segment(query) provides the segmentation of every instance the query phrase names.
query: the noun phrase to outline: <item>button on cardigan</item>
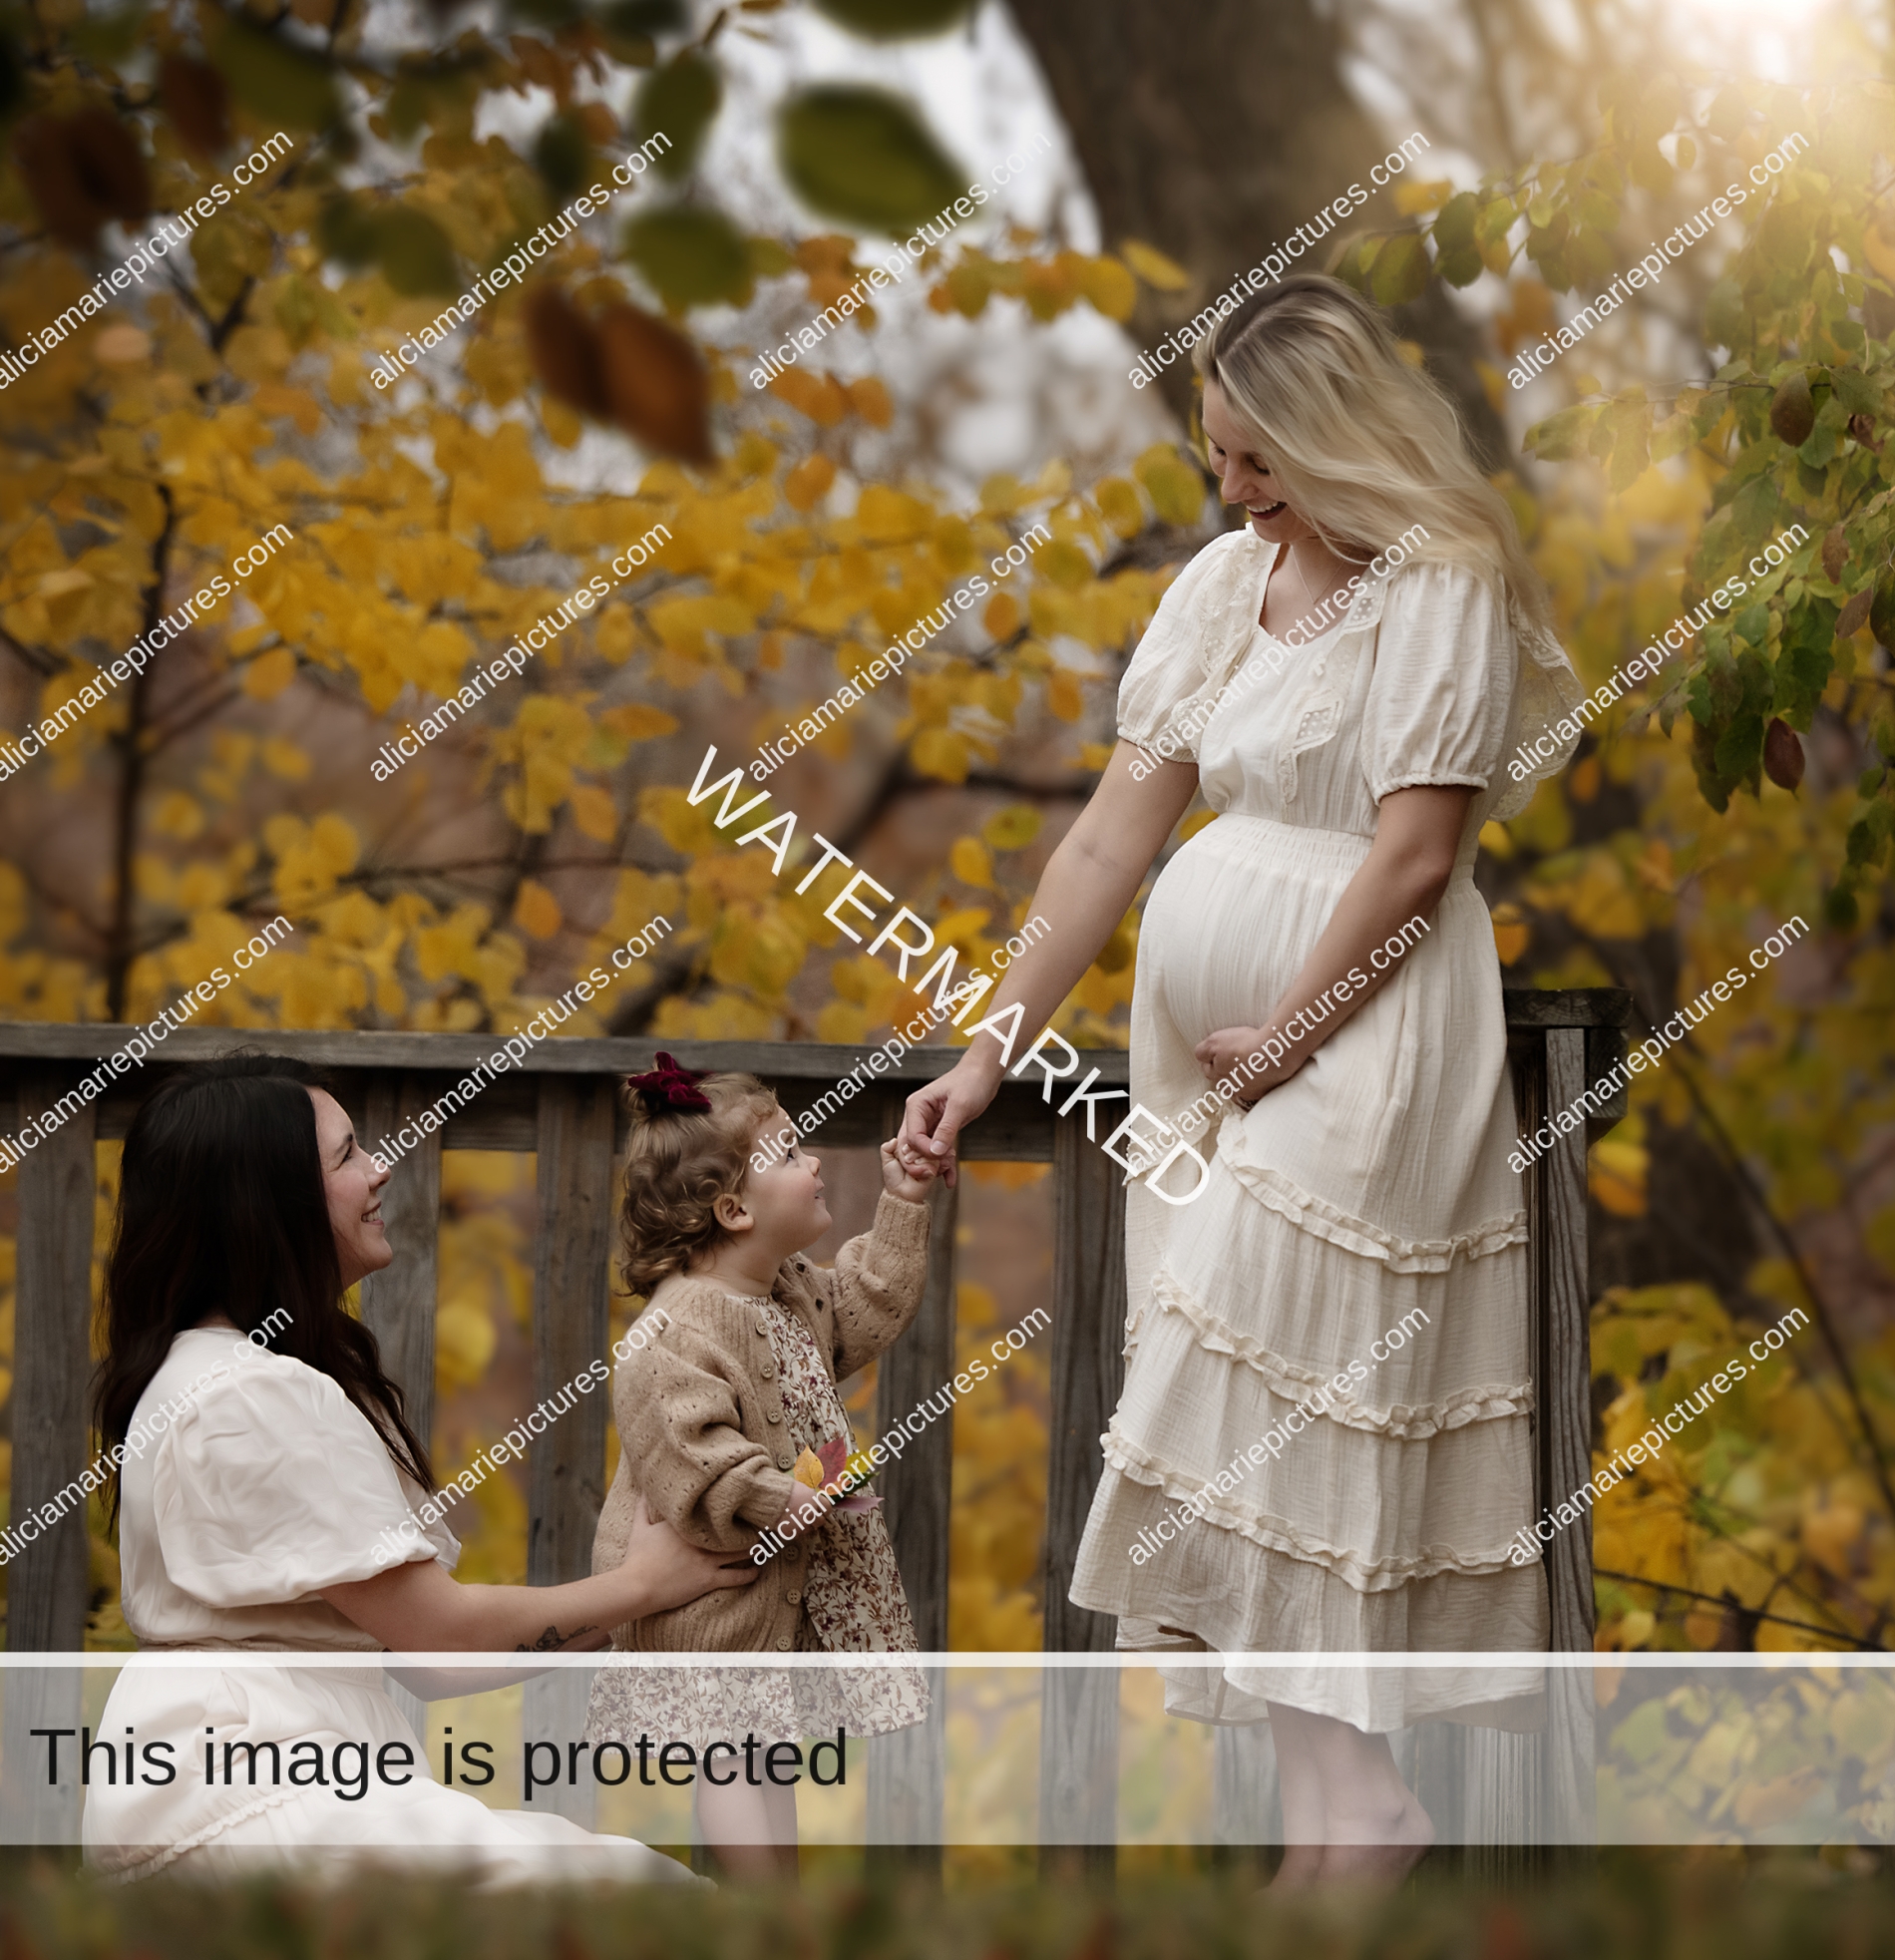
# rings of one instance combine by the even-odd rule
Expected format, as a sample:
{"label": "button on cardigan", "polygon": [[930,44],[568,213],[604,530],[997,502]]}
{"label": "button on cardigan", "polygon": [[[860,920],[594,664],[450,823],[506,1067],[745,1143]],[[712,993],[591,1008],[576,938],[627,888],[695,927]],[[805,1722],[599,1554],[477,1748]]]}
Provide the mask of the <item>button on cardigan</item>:
{"label": "button on cardigan", "polygon": [[[673,1275],[653,1292],[645,1315],[660,1307],[669,1318],[647,1345],[616,1365],[612,1404],[621,1444],[619,1463],[598,1520],[591,1565],[595,1574],[621,1563],[641,1491],[651,1511],[700,1547],[746,1556],[791,1499],[793,1457],[782,1441],[782,1407],[766,1322],[720,1282]],[[871,1231],[847,1242],[828,1271],[797,1255],[778,1268],[772,1297],[809,1327],[835,1380],[847,1378],[888,1347],[908,1328],[919,1308],[926,1274],[929,1208],[882,1194]],[[613,1629],[614,1647],[645,1652],[789,1651],[800,1616],[808,1553],[800,1538],[760,1566],[758,1580]]]}

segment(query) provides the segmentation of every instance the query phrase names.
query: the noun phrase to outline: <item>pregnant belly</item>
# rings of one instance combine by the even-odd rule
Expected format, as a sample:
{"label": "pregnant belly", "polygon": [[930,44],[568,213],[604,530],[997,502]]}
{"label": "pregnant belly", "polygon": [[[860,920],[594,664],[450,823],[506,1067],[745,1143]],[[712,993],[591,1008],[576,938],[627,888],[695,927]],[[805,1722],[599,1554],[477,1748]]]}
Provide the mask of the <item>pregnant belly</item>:
{"label": "pregnant belly", "polygon": [[1167,864],[1148,900],[1141,926],[1134,1006],[1169,1018],[1192,1042],[1223,1026],[1258,1024],[1298,974],[1371,845],[1366,836],[1282,825],[1265,819],[1225,815],[1193,837]]}

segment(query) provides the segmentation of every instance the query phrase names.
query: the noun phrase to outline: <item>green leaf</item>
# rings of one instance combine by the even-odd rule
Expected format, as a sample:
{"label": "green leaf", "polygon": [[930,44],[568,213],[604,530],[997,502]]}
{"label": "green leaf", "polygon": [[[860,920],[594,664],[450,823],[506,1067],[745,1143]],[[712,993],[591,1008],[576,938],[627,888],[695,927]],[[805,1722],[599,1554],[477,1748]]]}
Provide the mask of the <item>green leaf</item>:
{"label": "green leaf", "polygon": [[1767,605],[1757,602],[1746,607],[1732,620],[1732,630],[1736,637],[1755,647],[1761,647],[1767,643],[1769,612]]}
{"label": "green leaf", "polygon": [[1575,227],[1563,251],[1565,266],[1571,282],[1585,288],[1593,288],[1608,280],[1614,265],[1614,255],[1607,235],[1594,227]]}
{"label": "green leaf", "polygon": [[1835,397],[1847,414],[1864,414],[1873,417],[1882,411],[1884,404],[1883,393],[1861,370],[1837,366],[1829,369],[1828,373]]}
{"label": "green leaf", "polygon": [[1885,571],[1877,581],[1868,617],[1873,635],[1885,647],[1895,647],[1895,573]]}
{"label": "green leaf", "polygon": [[1895,823],[1895,807],[1880,797],[1863,814],[1852,823],[1848,835],[1845,857],[1850,866],[1879,863],[1885,854]]}
{"label": "green leaf", "polygon": [[939,35],[957,25],[972,9],[974,0],[814,0],[818,11],[849,31],[867,39],[890,40]]}
{"label": "green leaf", "polygon": [[1848,412],[1836,396],[1831,395],[1818,412],[1811,432],[1797,450],[1798,460],[1808,467],[1819,469],[1826,467],[1840,451],[1846,428]]}
{"label": "green leaf", "polygon": [[1581,221],[1602,230],[1611,231],[1619,224],[1622,213],[1618,202],[1596,191],[1587,191],[1576,200],[1575,211]]}
{"label": "green leaf", "polygon": [[376,212],[363,200],[349,193],[330,197],[321,207],[314,226],[315,239],[325,256],[357,271],[373,263],[377,256]]}
{"label": "green leaf", "polygon": [[378,214],[373,223],[377,259],[386,281],[399,294],[458,293],[462,284],[459,265],[449,236],[435,220],[409,205],[396,205]]}
{"label": "green leaf", "polygon": [[1653,143],[1672,132],[1678,120],[1683,100],[1678,80],[1669,74],[1661,73],[1646,84],[1642,92],[1638,110],[1638,134],[1641,139]]}
{"label": "green leaf", "polygon": [[776,239],[761,235],[753,235],[745,240],[752,272],[759,278],[782,276],[796,269],[797,262],[793,254]]}
{"label": "green leaf", "polygon": [[1662,194],[1670,190],[1675,174],[1671,164],[1653,142],[1640,144],[1632,150],[1628,162],[1633,181],[1653,194]]}
{"label": "green leaf", "polygon": [[[563,206],[591,182],[592,147],[577,116],[569,112],[550,118],[542,129],[533,149],[532,160],[554,199]],[[662,172],[669,158],[658,160],[657,168]]]}
{"label": "green leaf", "polygon": [[859,85],[821,84],[795,92],[779,110],[779,161],[791,188],[813,210],[895,236],[944,211],[966,186],[965,173],[942,150],[908,103],[886,91]]}
{"label": "green leaf", "polygon": [[1652,413],[1649,403],[1642,401],[1614,403],[1607,412],[1606,423],[1612,431],[1613,443],[1608,484],[1615,494],[1622,493],[1644,472],[1650,463],[1649,434]]}
{"label": "green leaf", "polygon": [[1437,252],[1444,254],[1475,243],[1477,200],[1472,192],[1462,192],[1450,197],[1437,213],[1431,230]]}
{"label": "green leaf", "polygon": [[1384,306],[1400,305],[1418,297],[1426,287],[1431,265],[1420,235],[1412,232],[1397,234],[1386,241],[1377,255],[1370,277],[1370,293],[1374,300]]}
{"label": "green leaf", "polygon": [[1774,690],[1773,676],[1768,662],[1757,652],[1745,645],[1738,655],[1735,665],[1741,688],[1740,712],[1762,716],[1769,710]]}
{"label": "green leaf", "polygon": [[[1707,436],[1723,418],[1727,410],[1727,399],[1721,391],[1705,390],[1692,404],[1690,411],[1695,433],[1701,438]],[[1684,396],[1680,396],[1680,409],[1684,410]]]}
{"label": "green leaf", "polygon": [[1711,103],[1706,125],[1711,135],[1721,142],[1730,143],[1743,131],[1747,118],[1747,108],[1741,88],[1734,84],[1722,88]]}
{"label": "green leaf", "polygon": [[1675,412],[1654,425],[1651,440],[1651,461],[1660,462],[1682,453],[1693,446],[1697,439],[1692,416],[1687,413]]}
{"label": "green leaf", "polygon": [[721,79],[717,65],[696,49],[686,48],[648,77],[637,92],[634,115],[635,134],[644,142],[662,132],[670,141],[670,148],[653,161],[659,176],[676,183],[692,172],[723,97]]}
{"label": "green leaf", "polygon": [[1528,430],[1525,437],[1525,446],[1537,456],[1548,461],[1570,460],[1585,452],[1588,438],[1604,412],[1598,404],[1581,404],[1560,411]]}
{"label": "green leaf", "polygon": [[247,19],[227,20],[215,43],[211,57],[240,103],[268,123],[291,128],[324,131],[340,120],[341,107],[331,66],[316,55],[290,46]]}
{"label": "green leaf", "polygon": [[1544,227],[1530,226],[1525,247],[1526,254],[1539,271],[1542,280],[1551,290],[1564,292],[1571,289],[1574,282],[1569,272],[1565,246],[1568,229],[1566,215],[1555,212],[1556,222]]}
{"label": "green leaf", "polygon": [[1492,199],[1481,208],[1476,224],[1477,241],[1484,245],[1492,245],[1506,236],[1517,214],[1517,210],[1512,198],[1504,196]]}
{"label": "green leaf", "polygon": [[291,272],[277,283],[273,305],[275,317],[294,349],[299,351],[320,333],[332,339],[346,341],[359,337],[360,327],[353,313],[341,305],[319,278]]}
{"label": "green leaf", "polygon": [[1725,275],[1712,286],[1706,297],[1705,320],[1706,337],[1712,344],[1734,350],[1747,342],[1750,336],[1744,311],[1742,285],[1733,275]]}
{"label": "green leaf", "polygon": [[1778,656],[1774,694],[1774,708],[1793,729],[1806,730],[1833,668],[1834,627],[1839,608],[1827,598],[1808,599],[1785,617]]}
{"label": "green leaf", "polygon": [[1434,270],[1448,284],[1460,289],[1471,284],[1487,269],[1478,247],[1470,243],[1440,255],[1436,260]]}
{"label": "green leaf", "polygon": [[670,310],[680,311],[688,307],[721,303],[742,306],[750,300],[755,285],[750,243],[721,211],[699,206],[670,206],[634,216],[626,225],[623,238],[624,253]]}
{"label": "green leaf", "polygon": [[1718,777],[1726,784],[1739,783],[1759,772],[1765,721],[1760,713],[1751,712],[1737,716],[1716,741],[1713,760]]}
{"label": "green leaf", "polygon": [[1743,484],[1730,500],[1731,543],[1734,550],[1746,552],[1753,550],[1772,535],[1781,505],[1776,487],[1768,474],[1762,474]]}
{"label": "green leaf", "polygon": [[1347,242],[1330,269],[1333,275],[1359,292],[1366,293],[1369,270],[1383,240],[1373,235],[1365,235]]}

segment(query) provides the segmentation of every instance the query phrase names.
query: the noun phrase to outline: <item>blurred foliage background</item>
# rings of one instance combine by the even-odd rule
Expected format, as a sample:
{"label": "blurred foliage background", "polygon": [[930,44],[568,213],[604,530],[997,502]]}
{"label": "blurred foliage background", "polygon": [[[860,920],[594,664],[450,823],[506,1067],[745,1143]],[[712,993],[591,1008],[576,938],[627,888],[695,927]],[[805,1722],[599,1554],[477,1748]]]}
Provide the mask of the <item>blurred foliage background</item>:
{"label": "blurred foliage background", "polygon": [[[706,747],[748,761],[975,576],[992,589],[767,783],[972,959],[1003,940],[1110,750],[1115,682],[1168,578],[1220,525],[1182,362],[1141,395],[1125,369],[1412,130],[1428,147],[1328,249],[1461,402],[1471,440],[1512,500],[1589,687],[1736,575],[1744,596],[1594,723],[1569,771],[1484,839],[1479,871],[1510,984],[1630,986],[1643,1033],[1795,918],[1809,934],[1631,1088],[1632,1114],[1591,1153],[1600,1456],[1794,1305],[1812,1326],[1599,1508],[1602,1647],[1882,1649],[1895,1601],[1895,1198],[1890,1055],[1895,254],[1890,18],[1872,4],[1729,7],[1470,0],[1420,16],[1377,0],[1203,1],[1189,23],[1145,0],[508,1],[92,7],[42,0],[0,15],[0,346],[13,349],[75,305],[77,327],[0,393],[0,727],[41,719],[276,523],[293,541],[0,788],[0,1013],[15,1019],[144,1019],[280,910],[298,930],[202,1017],[233,1026],[514,1030],[658,911],[682,927],[573,1032],[869,1041],[915,1011],[915,995],[768,872],[683,795]],[[437,1453],[451,1474],[525,1404],[532,1164],[460,1151],[445,1164]],[[1045,1441],[1044,1352],[1031,1350],[956,1413],[951,1640],[960,1648],[1033,1646]],[[1044,1296],[1045,1192],[1031,1167],[977,1170],[963,1214],[962,1345],[1014,1324]],[[381,746],[660,524],[653,556],[401,771],[374,779]],[[1711,233],[1520,390],[1507,366],[1727,185],[1745,192]],[[654,159],[512,286],[433,340],[441,309],[641,145]],[[91,285],[280,130],[289,147],[143,280],[85,311]],[[1853,1764],[1859,1828],[1890,1799],[1895,1741],[1807,1686],[1788,1713]],[[1075,1042],[1122,1042],[1139,925],[1135,908],[1056,1022]],[[524,1577],[522,1488],[498,1475],[460,1513],[471,1577]],[[926,255],[768,382],[757,364],[928,220]],[[1676,1742],[1710,1733],[1716,1711],[1645,1705],[1608,1675],[1601,1700]],[[113,1548],[97,1538],[95,1639],[123,1645]],[[1763,1789],[1773,1738],[1752,1727],[1716,1744]],[[11,1180],[0,1177],[0,1343],[11,1340]],[[1001,198],[995,168],[1033,153],[1031,201]],[[417,334],[423,358],[381,390],[371,364]],[[1805,539],[1760,577],[1743,568],[1791,523]],[[936,220],[975,183],[992,189],[973,222]],[[100,1148],[101,1230],[116,1171]]]}

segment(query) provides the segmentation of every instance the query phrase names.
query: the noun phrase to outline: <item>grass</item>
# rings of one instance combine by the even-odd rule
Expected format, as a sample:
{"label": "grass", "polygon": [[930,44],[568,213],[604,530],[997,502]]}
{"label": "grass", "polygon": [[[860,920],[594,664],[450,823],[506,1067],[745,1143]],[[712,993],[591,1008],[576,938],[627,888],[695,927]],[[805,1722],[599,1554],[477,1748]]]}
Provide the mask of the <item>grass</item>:
{"label": "grass", "polygon": [[1278,1900],[1254,1896],[1259,1872],[1245,1863],[1213,1869],[1144,1868],[1129,1858],[1115,1885],[1088,1885],[1075,1874],[1045,1884],[978,1862],[957,1868],[951,1852],[944,1888],[911,1877],[868,1881],[828,1860],[812,1862],[803,1889],[583,1890],[477,1894],[462,1885],[377,1876],[328,1893],[278,1879],[216,1889],[161,1880],[122,1890],[96,1886],[66,1853],[0,1852],[0,1960],[1212,1960],[1283,1953],[1299,1960],[1749,1960],[1811,1953],[1854,1960],[1895,1953],[1895,1869],[1883,1851],[1603,1851],[1594,1872],[1499,1890],[1459,1879],[1444,1862],[1390,1897]]}

